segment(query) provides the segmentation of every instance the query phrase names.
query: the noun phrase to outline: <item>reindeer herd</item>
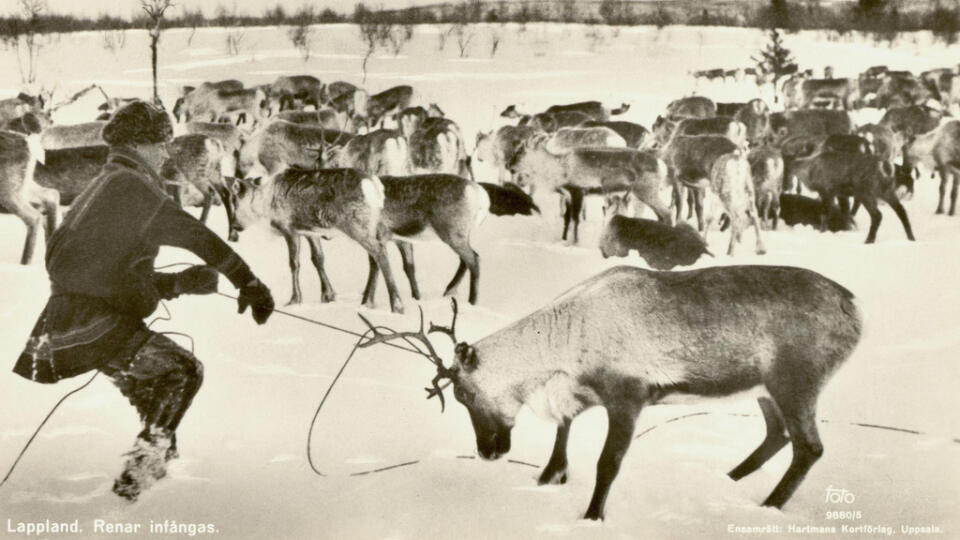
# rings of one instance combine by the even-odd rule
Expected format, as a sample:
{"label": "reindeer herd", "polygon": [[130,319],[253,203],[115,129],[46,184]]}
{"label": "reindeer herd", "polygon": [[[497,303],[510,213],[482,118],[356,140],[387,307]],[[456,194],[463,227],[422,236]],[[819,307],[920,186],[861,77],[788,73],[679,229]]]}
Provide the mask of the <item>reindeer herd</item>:
{"label": "reindeer herd", "polygon": [[[721,104],[701,95],[673,99],[649,127],[615,118],[629,111],[628,103],[612,109],[595,100],[554,106],[526,115],[510,104],[503,112],[505,126],[478,133],[469,152],[461,128],[436,104],[421,103],[414,88],[403,84],[374,94],[343,80],[326,84],[311,75],[281,76],[271,84],[248,88],[236,79],[185,87],[171,112],[179,133],[160,172],[171,196],[184,205],[201,205],[204,221],[215,202],[225,208],[231,241],[255,223],[267,223],[286,240],[292,282],[290,304],[304,301],[299,279],[301,235],[306,237],[325,303],[337,298],[325,268],[322,241],[341,234],[361,245],[368,254],[369,272],[362,303],[372,308],[379,274],[385,278],[391,311],[405,309],[386,254],[389,242],[397,244],[413,298],[420,299],[411,240],[433,236],[448,245],[461,261],[444,294],[452,294],[469,271],[469,302],[479,301],[480,259],[470,239],[488,216],[539,214],[531,194],[555,191],[561,195],[564,237],[576,242],[585,196],[604,195],[605,219],[598,247],[603,257],[623,257],[634,249],[657,271],[688,265],[709,252],[705,236],[713,225],[731,229],[728,254],[732,256],[745,228],[754,228],[756,253],[765,253],[761,230],[806,223],[825,231],[849,230],[860,205],[871,217],[866,243],[874,243],[881,220],[880,200],[893,209],[910,241],[915,238],[902,199],[909,197],[921,172],[941,175],[937,213],[955,214],[960,168],[960,123],[945,112],[960,106],[960,76],[955,69],[932,70],[917,76],[876,66],[851,79],[814,79],[809,71],[789,77],[779,90],[786,108],[775,112],[762,100]],[[850,354],[860,335],[861,318],[848,291],[811,271],[774,267],[733,267],[674,273],[618,268],[590,279],[536,313],[472,345],[458,344],[456,363],[447,369],[438,358],[438,376],[452,380],[456,398],[470,410],[481,456],[495,458],[510,449],[509,432],[518,407],[525,402],[559,423],[555,448],[540,483],[562,483],[566,478],[566,442],[573,416],[591,404],[606,406],[611,423],[587,517],[602,518],[607,493],[630,441],[639,408],[670,393],[725,394],[758,384],[766,384],[772,398],[760,403],[768,429],[767,439],[730,476],[736,480],[755,470],[791,440],[795,460],[765,504],[782,506],[822,452],[813,416],[822,382]],[[40,230],[52,233],[61,203],[68,205],[96,175],[108,155],[99,130],[122,100],[107,100],[98,119],[78,125],[53,125],[42,100],[22,95],[0,102],[0,207],[25,221],[28,231],[21,263],[31,262]],[[856,126],[850,112],[865,106],[886,109],[879,123]],[[635,312],[639,305],[659,317],[610,325],[606,314]],[[473,172],[480,162],[496,170],[496,183],[477,183]],[[583,329],[563,344],[545,338],[561,328]],[[714,371],[703,370],[706,353],[724,357]],[[521,359],[511,353],[520,343],[537,352]],[[717,320],[723,331],[707,331],[695,321]],[[723,315],[732,302],[741,306],[734,321]],[[710,344],[693,351],[681,341],[687,338]],[[693,318],[682,310],[689,303],[705,310]],[[656,219],[634,217],[642,203]],[[810,335],[833,335],[828,339],[811,348]],[[610,354],[632,361],[611,367]],[[689,351],[682,359],[664,349]],[[947,209],[946,186],[953,182]]]}

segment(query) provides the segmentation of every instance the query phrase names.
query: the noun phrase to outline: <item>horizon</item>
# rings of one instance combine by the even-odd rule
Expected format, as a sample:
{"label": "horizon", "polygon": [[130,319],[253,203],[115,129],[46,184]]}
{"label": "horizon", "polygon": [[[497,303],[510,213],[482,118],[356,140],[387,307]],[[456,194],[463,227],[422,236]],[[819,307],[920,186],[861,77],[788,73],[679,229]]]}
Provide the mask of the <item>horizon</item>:
{"label": "horizon", "polygon": [[[328,8],[338,13],[345,14],[353,13],[357,1],[351,0],[325,0],[321,2],[311,2],[303,0],[209,0],[174,0],[174,5],[168,13],[175,17],[183,14],[185,10],[193,11],[199,8],[206,17],[214,17],[222,6],[229,13],[246,16],[260,16],[267,10],[279,5],[288,13],[292,14],[306,6],[311,6],[318,12]],[[139,0],[44,0],[47,5],[44,14],[70,15],[91,18],[96,18],[104,14],[126,19],[142,13]],[[402,8],[433,3],[432,1],[396,0],[376,0],[372,2],[362,2],[371,8]],[[19,0],[0,0],[0,16],[14,16],[19,14]]]}

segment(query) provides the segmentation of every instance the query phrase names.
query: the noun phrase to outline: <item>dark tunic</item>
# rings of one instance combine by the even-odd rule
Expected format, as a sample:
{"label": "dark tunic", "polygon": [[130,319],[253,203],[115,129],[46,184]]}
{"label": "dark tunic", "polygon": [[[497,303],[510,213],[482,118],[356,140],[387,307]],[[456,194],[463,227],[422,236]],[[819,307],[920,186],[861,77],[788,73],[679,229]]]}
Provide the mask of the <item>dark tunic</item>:
{"label": "dark tunic", "polygon": [[101,367],[118,355],[131,354],[151,335],[142,320],[156,309],[160,298],[154,284],[154,262],[161,245],[174,246],[189,250],[225,275],[235,286],[240,287],[256,279],[247,265],[223,240],[195,218],[178,207],[162,190],[163,182],[134,151],[114,147],[102,171],[75,201],[60,227],[53,234],[46,253],[46,265],[51,283],[51,296],[14,368],[15,373],[38,382],[51,383]]}

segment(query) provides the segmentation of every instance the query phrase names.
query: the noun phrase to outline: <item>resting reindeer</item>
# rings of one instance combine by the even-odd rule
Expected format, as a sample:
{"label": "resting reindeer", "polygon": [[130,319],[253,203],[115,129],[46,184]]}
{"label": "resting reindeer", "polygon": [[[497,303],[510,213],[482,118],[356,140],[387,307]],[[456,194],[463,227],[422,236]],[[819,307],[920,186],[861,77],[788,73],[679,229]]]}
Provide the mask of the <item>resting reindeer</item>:
{"label": "resting reindeer", "polygon": [[612,256],[625,257],[634,249],[653,268],[659,270],[669,270],[679,265],[689,265],[695,262],[704,254],[712,255],[707,249],[706,244],[694,228],[686,223],[679,223],[674,227],[657,221],[630,217],[628,213],[629,203],[629,194],[608,196],[605,211],[605,225],[599,241],[599,248],[604,259]]}
{"label": "resting reindeer", "polygon": [[[736,481],[754,472],[790,442],[794,453],[789,468],[763,504],[779,508],[787,502],[823,452],[816,417],[817,399],[825,383],[854,350],[861,336],[862,318],[851,292],[820,274],[801,268],[773,266],[727,266],[680,272],[656,272],[621,265],[586,280],[537,311],[472,344],[457,343],[453,363],[446,367],[424,332],[377,333],[364,346],[402,338],[421,340],[438,371],[428,396],[442,395],[441,379],[451,380],[455,398],[468,409],[475,433],[480,457],[493,461],[509,452],[516,415],[524,404],[558,426],[552,455],[539,478],[539,484],[563,484],[567,478],[567,445],[572,419],[592,405],[604,406],[609,420],[607,437],[598,461],[595,488],[584,518],[602,519],[610,488],[633,439],[636,420],[644,406],[654,404],[672,394],[724,396],[762,385],[770,395],[758,398],[768,433],[758,448],[728,474]],[[450,328],[442,329],[455,341],[455,319]]]}
{"label": "resting reindeer", "polygon": [[34,175],[37,164],[44,161],[44,152],[39,143],[39,133],[24,134],[8,131],[0,131],[0,208],[19,217],[28,228],[20,263],[27,264],[32,262],[38,236],[42,227],[47,241],[57,227],[60,197],[56,190],[42,187],[35,182]]}

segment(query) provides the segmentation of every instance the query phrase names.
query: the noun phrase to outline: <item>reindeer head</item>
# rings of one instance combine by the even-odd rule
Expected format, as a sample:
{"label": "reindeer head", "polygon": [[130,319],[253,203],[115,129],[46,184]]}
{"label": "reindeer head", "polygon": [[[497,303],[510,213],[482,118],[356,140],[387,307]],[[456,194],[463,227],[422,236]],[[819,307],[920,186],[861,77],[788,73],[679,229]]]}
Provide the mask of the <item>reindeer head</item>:
{"label": "reindeer head", "polygon": [[230,236],[234,237],[234,232],[241,232],[248,227],[265,220],[269,214],[269,206],[273,191],[267,187],[272,186],[272,182],[269,178],[257,177],[255,178],[234,178],[229,180],[230,190],[229,203],[234,210],[234,221],[230,225]]}
{"label": "reindeer head", "polygon": [[[478,452],[482,458],[494,460],[510,451],[511,431],[520,405],[518,401],[506,408],[498,401],[490,390],[494,377],[480,369],[480,361],[476,348],[464,342],[457,343],[455,335],[457,304],[455,298],[452,302],[453,308],[453,319],[449,328],[431,324],[428,331],[424,331],[423,313],[421,308],[419,330],[415,332],[396,332],[390,329],[385,329],[388,333],[381,332],[382,328],[374,326],[364,316],[360,316],[374,336],[359,346],[365,347],[394,340],[402,340],[416,349],[437,367],[437,373],[431,382],[432,387],[426,388],[429,398],[436,396],[440,399],[442,411],[445,403],[443,389],[451,384],[454,388],[454,398],[467,408],[475,432]],[[428,333],[445,333],[456,344],[454,362],[450,367],[445,366],[429,339]],[[413,342],[418,342],[425,348],[421,348]],[[444,379],[449,381],[441,385]]]}

